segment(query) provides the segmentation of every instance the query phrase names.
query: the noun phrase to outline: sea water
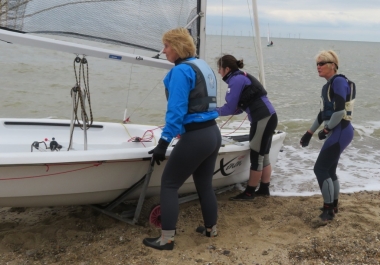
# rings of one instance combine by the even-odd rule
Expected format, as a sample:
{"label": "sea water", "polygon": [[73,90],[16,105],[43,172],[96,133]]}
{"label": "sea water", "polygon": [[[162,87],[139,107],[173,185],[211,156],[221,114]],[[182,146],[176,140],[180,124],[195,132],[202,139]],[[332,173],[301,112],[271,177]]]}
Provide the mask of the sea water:
{"label": "sea water", "polygon": [[[272,174],[271,185],[271,194],[280,196],[321,194],[313,170],[314,164],[323,143],[314,135],[308,147],[304,148],[300,147],[299,140],[315,119],[319,111],[321,87],[325,84],[326,80],[318,76],[315,60],[315,56],[319,51],[331,49],[337,52],[340,60],[339,71],[357,84],[357,95],[353,115],[354,139],[342,154],[337,172],[341,185],[341,192],[352,192],[366,190],[380,190],[380,128],[379,107],[380,43],[321,40],[310,40],[290,38],[273,38],[274,46],[268,48],[263,37],[262,42],[266,87],[269,97],[276,109],[279,120],[278,130],[285,131],[287,135]],[[74,70],[78,75],[78,65],[74,68],[75,55],[54,51],[0,42],[0,117],[55,118],[70,119],[72,114],[72,102],[70,91],[77,81]],[[91,108],[95,121],[123,122],[125,108],[131,123],[163,125],[166,106],[166,101],[162,80],[167,70],[146,67],[115,61],[87,57],[88,62]],[[216,61],[223,54],[229,53],[244,61],[245,65],[244,70],[258,77],[257,49],[252,37],[232,36],[207,36],[206,60],[214,70],[218,77],[218,106],[223,104],[227,86],[217,74]],[[246,118],[244,114],[233,117],[219,117],[218,122],[230,127],[247,126],[247,122],[240,123]],[[102,47],[154,57],[155,53],[102,44]],[[83,85],[83,72],[80,78]],[[90,43],[82,41],[85,45]],[[87,79],[87,67],[85,74]]]}

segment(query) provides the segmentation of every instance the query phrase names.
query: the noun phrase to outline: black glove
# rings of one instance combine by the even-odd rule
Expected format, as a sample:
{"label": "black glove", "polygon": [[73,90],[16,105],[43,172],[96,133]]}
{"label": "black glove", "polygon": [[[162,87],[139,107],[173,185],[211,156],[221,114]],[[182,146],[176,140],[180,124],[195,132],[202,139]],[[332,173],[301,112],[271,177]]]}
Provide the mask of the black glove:
{"label": "black glove", "polygon": [[148,152],[148,154],[153,154],[152,157],[153,158],[152,161],[151,165],[153,166],[155,161],[158,164],[156,165],[160,165],[160,161],[164,161],[165,159],[166,150],[167,150],[169,143],[164,140],[160,138],[159,142],[158,140],[158,144],[155,148]]}
{"label": "black glove", "polygon": [[328,126],[325,126],[324,129],[323,129],[318,132],[318,136],[320,140],[326,139],[326,135],[331,131],[326,127]]}
{"label": "black glove", "polygon": [[304,147],[308,146],[311,138],[312,136],[312,134],[311,133],[307,131],[302,137],[300,141],[301,146]]}

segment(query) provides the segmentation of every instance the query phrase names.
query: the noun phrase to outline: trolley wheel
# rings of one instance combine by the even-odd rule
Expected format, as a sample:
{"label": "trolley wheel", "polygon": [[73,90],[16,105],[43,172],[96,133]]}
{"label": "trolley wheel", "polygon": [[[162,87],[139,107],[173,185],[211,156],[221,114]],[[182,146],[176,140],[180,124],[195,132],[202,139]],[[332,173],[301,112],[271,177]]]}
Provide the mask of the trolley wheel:
{"label": "trolley wheel", "polygon": [[151,211],[149,217],[148,221],[149,223],[150,224],[157,228],[161,228],[161,209],[160,204],[155,206],[154,206]]}
{"label": "trolley wheel", "polygon": [[153,226],[157,228],[161,228],[161,215],[160,200],[160,196],[157,196],[146,199],[143,204],[139,219],[139,223],[143,225],[147,224]]}

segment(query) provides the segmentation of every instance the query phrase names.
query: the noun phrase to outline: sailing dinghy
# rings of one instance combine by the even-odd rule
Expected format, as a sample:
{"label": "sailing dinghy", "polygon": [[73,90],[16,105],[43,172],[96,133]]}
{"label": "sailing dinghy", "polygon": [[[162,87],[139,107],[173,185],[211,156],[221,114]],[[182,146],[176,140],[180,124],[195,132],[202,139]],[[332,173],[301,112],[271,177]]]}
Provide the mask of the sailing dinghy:
{"label": "sailing dinghy", "polygon": [[270,34],[269,25],[268,23],[267,36],[267,47],[269,47],[273,46],[273,41],[270,40]]}
{"label": "sailing dinghy", "polygon": [[[85,84],[78,83],[72,90],[73,98],[73,118],[66,120],[57,119],[5,118],[0,119],[0,199],[0,207],[25,207],[71,205],[118,205],[120,201],[139,200],[138,207],[139,211],[144,198],[159,195],[161,175],[166,162],[152,169],[148,152],[155,147],[161,134],[160,126],[133,124],[125,122],[116,123],[106,122],[90,122],[87,111],[89,96]],[[162,48],[161,35],[169,29],[180,26],[187,27],[194,38],[198,40],[198,54],[203,59],[205,55],[205,20],[206,2],[193,0],[171,1],[167,0],[153,1],[80,1],[66,0],[44,1],[10,0],[1,2],[0,13],[0,40],[13,44],[19,44],[71,53],[84,68],[87,58],[94,57],[152,67],[170,69],[172,64],[158,57]],[[225,187],[232,184],[244,182],[248,179],[250,166],[248,136],[249,130],[222,129],[223,141],[215,168],[213,184],[215,188]],[[125,45],[152,51],[151,57],[100,48],[51,38],[56,35],[121,45]],[[274,167],[285,136],[285,132],[275,132],[273,139],[270,158]],[[191,177],[179,190],[180,194],[195,193],[195,188]],[[166,154],[169,156],[177,140],[173,140]],[[81,120],[77,118],[74,109],[81,108]],[[148,14],[148,10],[155,10],[154,15]]]}

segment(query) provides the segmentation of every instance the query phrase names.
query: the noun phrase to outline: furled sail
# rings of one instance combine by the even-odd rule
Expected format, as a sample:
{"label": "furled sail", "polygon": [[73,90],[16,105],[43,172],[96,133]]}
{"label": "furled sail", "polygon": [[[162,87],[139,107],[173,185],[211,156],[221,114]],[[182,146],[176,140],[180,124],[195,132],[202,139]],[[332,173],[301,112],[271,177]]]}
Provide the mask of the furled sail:
{"label": "furled sail", "polygon": [[[28,0],[0,0],[0,27],[7,30],[24,32],[25,33],[58,35],[84,39],[101,42],[135,47],[158,52],[162,47],[162,34],[169,29],[186,25],[196,17],[200,10],[199,0],[83,0],[40,0],[36,1]],[[195,19],[189,28],[194,38],[198,40],[199,24],[199,19]]]}

